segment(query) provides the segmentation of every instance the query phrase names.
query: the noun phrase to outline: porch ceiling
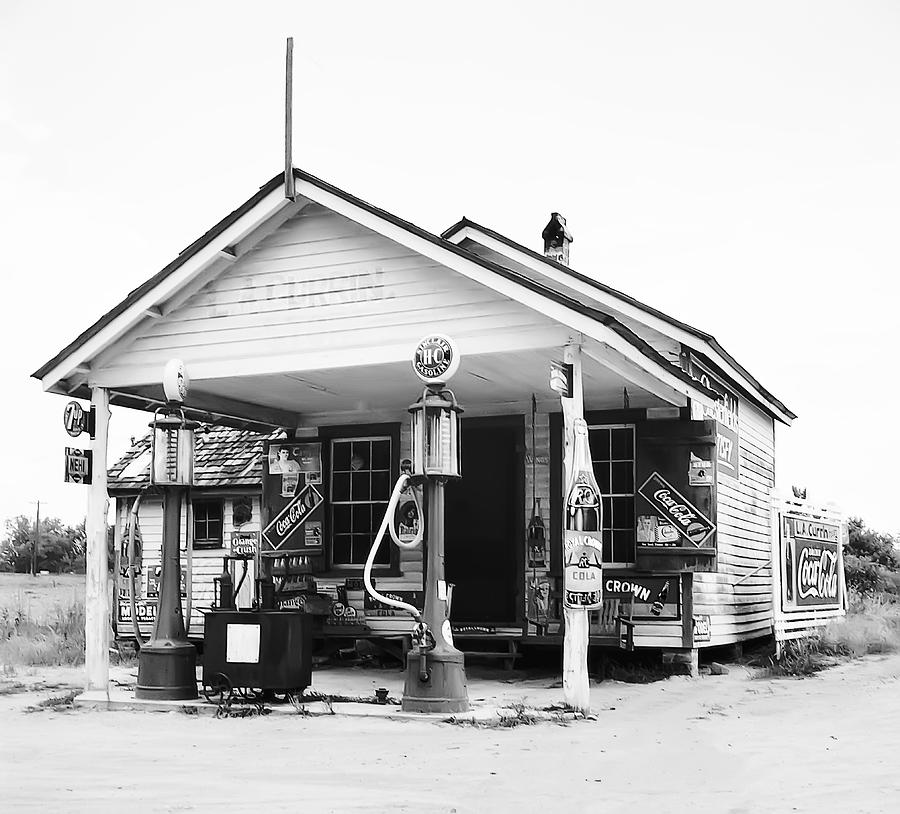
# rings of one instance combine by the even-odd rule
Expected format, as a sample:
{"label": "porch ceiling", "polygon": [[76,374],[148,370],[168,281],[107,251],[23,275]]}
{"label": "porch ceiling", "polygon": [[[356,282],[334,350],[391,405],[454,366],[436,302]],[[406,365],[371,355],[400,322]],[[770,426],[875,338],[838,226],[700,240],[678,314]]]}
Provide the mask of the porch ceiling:
{"label": "porch ceiling", "polygon": [[[371,421],[407,408],[421,393],[422,386],[412,372],[410,363],[390,363],[357,367],[192,381],[188,404],[196,403],[212,413],[217,411],[257,421],[295,416],[295,426],[313,425],[327,421]],[[549,348],[504,354],[487,354],[464,357],[459,370],[449,384],[467,413],[496,412],[505,408],[529,403],[533,392],[545,410],[558,404],[558,398],[549,388],[549,362],[562,357],[561,348]],[[630,405],[634,407],[662,406],[668,403],[634,384],[596,360],[585,357],[583,363],[583,383],[586,409],[610,409],[623,407],[623,388],[627,387]]]}

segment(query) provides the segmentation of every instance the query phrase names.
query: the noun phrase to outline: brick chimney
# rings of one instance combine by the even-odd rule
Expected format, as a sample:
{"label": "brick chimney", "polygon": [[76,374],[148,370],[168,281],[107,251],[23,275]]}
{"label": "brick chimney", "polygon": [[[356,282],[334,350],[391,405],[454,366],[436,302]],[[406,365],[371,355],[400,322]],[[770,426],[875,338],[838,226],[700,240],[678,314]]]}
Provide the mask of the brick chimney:
{"label": "brick chimney", "polygon": [[569,266],[569,247],[573,239],[571,234],[566,227],[565,217],[554,211],[549,222],[542,232],[542,236],[544,243],[544,253],[546,257],[564,265]]}

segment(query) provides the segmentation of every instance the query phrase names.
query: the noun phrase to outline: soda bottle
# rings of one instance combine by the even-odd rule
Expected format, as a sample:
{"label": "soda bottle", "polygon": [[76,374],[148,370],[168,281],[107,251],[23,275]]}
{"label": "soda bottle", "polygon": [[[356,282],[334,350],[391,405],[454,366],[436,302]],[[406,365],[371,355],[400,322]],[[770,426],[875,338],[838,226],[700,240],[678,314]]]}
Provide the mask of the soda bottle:
{"label": "soda bottle", "polygon": [[651,614],[655,616],[660,616],[661,614],[667,598],[669,587],[669,580],[666,581],[658,594],[650,609]]}
{"label": "soda bottle", "polygon": [[535,498],[532,517],[528,527],[527,535],[529,550],[529,567],[543,567],[546,559],[545,547],[546,543],[545,527],[541,514],[541,498]]}
{"label": "soda bottle", "polygon": [[602,512],[600,490],[594,475],[589,446],[587,426],[583,419],[577,419],[574,424],[573,439],[574,445],[572,470],[566,503],[566,530],[599,532],[601,528]]}
{"label": "soda bottle", "polygon": [[602,519],[602,507],[600,491],[593,472],[589,446],[587,426],[583,418],[579,418],[574,421],[572,463],[565,503],[564,558],[564,606],[569,608],[598,609],[602,607],[602,539],[600,535]]}

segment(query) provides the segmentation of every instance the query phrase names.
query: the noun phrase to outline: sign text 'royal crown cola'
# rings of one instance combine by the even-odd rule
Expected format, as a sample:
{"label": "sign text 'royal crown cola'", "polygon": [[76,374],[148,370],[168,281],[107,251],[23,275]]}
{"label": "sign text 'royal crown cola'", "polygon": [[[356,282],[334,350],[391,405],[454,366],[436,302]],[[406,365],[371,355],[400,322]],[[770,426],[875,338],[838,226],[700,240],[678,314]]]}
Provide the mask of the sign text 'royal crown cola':
{"label": "sign text 'royal crown cola'", "polygon": [[593,472],[586,424],[583,418],[576,418],[573,424],[573,445],[572,468],[566,495],[564,544],[565,548],[564,595],[564,605],[571,608],[598,609],[602,606],[602,504],[600,491]]}

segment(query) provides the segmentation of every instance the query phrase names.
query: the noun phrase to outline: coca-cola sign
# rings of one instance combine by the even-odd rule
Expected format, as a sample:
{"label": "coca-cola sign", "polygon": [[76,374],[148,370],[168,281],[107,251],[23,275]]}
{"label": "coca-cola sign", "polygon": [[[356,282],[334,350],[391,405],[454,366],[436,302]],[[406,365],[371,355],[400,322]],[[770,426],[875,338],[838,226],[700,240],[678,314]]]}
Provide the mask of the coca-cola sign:
{"label": "coca-cola sign", "polygon": [[808,518],[785,516],[782,520],[782,575],[785,604],[795,607],[840,607],[842,603],[840,571],[840,529],[838,524],[824,522]]}
{"label": "coca-cola sign", "polygon": [[669,520],[681,536],[699,548],[715,530],[715,525],[681,494],[655,471],[640,488],[639,492],[665,519]]}
{"label": "coca-cola sign", "polygon": [[280,549],[285,543],[304,523],[323,501],[323,497],[313,485],[307,484],[285,507],[262,532],[262,536],[274,550]]}

